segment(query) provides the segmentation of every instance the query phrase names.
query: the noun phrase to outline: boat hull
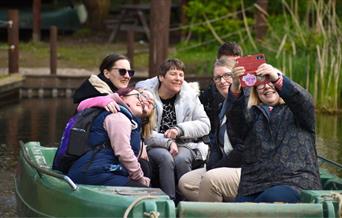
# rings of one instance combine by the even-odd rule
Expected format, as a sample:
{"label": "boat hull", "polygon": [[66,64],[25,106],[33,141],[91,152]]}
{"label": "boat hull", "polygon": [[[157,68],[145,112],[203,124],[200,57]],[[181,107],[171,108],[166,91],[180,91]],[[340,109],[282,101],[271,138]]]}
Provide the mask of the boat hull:
{"label": "boat hull", "polygon": [[[17,210],[19,216],[50,217],[71,216],[76,217],[123,217],[129,206],[135,203],[136,200],[140,200],[129,213],[130,217],[140,217],[145,213],[157,212],[164,217],[175,217],[175,207],[173,201],[159,189],[123,187],[103,186],[79,185],[74,191],[64,180],[40,173],[25,161],[21,152],[15,180],[16,195],[17,201]],[[40,146],[38,142],[32,142],[25,145],[30,157],[42,168],[50,169],[50,168],[56,148],[45,148]]]}
{"label": "boat hull", "polygon": [[159,189],[149,188],[81,185],[72,184],[65,175],[57,174],[51,168],[56,148],[48,148],[40,146],[39,142],[30,142],[22,145],[15,181],[17,204],[17,212],[20,217],[93,217],[159,217],[181,218],[198,217],[318,217],[330,217],[342,217],[339,201],[342,201],[342,179],[335,175],[323,169],[320,170],[322,187],[326,190],[306,190],[301,192],[301,202],[296,204],[272,203],[239,203],[189,202],[181,201],[176,208],[173,201]]}

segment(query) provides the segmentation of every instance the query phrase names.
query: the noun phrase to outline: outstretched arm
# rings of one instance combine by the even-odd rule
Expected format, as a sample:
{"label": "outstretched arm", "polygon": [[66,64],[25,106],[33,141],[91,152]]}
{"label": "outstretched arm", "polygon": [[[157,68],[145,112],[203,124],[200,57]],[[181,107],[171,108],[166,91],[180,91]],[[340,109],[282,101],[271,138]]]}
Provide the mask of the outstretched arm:
{"label": "outstretched arm", "polygon": [[108,111],[115,113],[120,110],[118,103],[121,103],[122,101],[118,94],[114,93],[114,94],[103,96],[99,96],[91,98],[84,100],[78,105],[77,110],[78,111],[79,111],[92,107],[99,107],[104,108]]}

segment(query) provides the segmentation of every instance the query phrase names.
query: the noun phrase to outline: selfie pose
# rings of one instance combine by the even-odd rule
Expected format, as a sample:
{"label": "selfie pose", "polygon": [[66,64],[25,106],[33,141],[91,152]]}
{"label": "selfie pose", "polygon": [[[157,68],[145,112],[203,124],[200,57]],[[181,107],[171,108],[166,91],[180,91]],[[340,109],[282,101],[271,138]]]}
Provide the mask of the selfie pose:
{"label": "selfie pose", "polygon": [[242,157],[242,164],[241,177],[236,202],[280,202],[295,203],[300,201],[300,190],[321,189],[315,144],[315,113],[311,95],[303,88],[283,75],[269,64],[261,64],[256,71],[256,76],[265,77],[269,81],[252,87],[249,99],[244,95],[244,91],[241,87],[239,78],[244,74],[245,68],[241,66],[233,68],[233,80],[225,105],[231,105],[224,109],[231,124],[230,136],[239,137],[245,142]]}

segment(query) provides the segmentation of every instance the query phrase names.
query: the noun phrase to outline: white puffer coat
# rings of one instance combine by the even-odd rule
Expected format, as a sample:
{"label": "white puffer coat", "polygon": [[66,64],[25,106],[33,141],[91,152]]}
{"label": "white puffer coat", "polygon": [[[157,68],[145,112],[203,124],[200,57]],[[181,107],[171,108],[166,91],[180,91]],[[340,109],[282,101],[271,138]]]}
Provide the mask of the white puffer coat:
{"label": "white puffer coat", "polygon": [[[210,131],[210,121],[198,97],[198,92],[188,83],[184,81],[180,92],[177,97],[175,101],[175,109],[177,122],[177,126],[181,128],[184,134],[179,139],[193,139],[195,140],[204,136],[208,135]],[[160,98],[158,93],[159,83],[158,77],[153,77],[153,78],[138,82],[136,85],[137,88],[142,88],[150,90],[154,95],[156,101],[157,121],[156,129],[151,136],[144,142],[149,146],[168,147],[167,144],[168,139],[164,137],[163,133],[159,133],[163,109],[163,105]],[[188,147],[192,149],[198,149],[200,152],[202,160],[205,160],[208,152],[208,145],[202,141],[197,142],[189,142],[182,144],[177,145],[182,146]]]}

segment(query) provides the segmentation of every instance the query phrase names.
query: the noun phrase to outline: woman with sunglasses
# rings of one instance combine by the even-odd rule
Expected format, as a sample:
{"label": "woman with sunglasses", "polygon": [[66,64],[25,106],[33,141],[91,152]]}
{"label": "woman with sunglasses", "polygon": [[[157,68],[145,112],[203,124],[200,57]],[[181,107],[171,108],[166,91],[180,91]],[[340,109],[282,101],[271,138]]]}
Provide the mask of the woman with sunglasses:
{"label": "woman with sunglasses", "polygon": [[125,56],[113,53],[105,57],[102,62],[99,68],[100,73],[97,75],[91,75],[90,78],[83,82],[83,84],[74,92],[73,99],[74,103],[79,103],[83,100],[93,97],[110,94],[116,92],[118,89],[127,87],[131,78],[133,77],[135,72],[131,69],[129,61]]}
{"label": "woman with sunglasses", "polygon": [[315,144],[315,112],[313,102],[310,93],[268,64],[261,64],[255,74],[267,78],[268,82],[252,87],[249,99],[245,94],[245,90],[241,89],[239,78],[245,71],[244,67],[233,67],[233,80],[225,105],[231,105],[226,108],[226,114],[231,125],[230,133],[240,138],[244,141],[241,176],[236,202],[278,202],[295,203],[300,201],[300,190],[311,189],[321,189]]}
{"label": "woman with sunglasses", "polygon": [[[104,110],[97,118],[93,121],[89,138],[92,142],[96,141],[96,148],[89,151],[75,162],[71,167],[67,175],[76,182],[81,184],[102,185],[125,186],[133,186],[138,187],[149,186],[150,179],[145,177],[140,165],[138,159],[142,152],[141,141],[142,118],[151,116],[151,113],[144,112],[144,104],[141,100],[140,91],[130,88],[118,89],[117,94],[120,98],[115,99],[121,106],[119,113],[111,113]],[[148,137],[154,127],[153,123],[149,123],[148,129],[144,126],[144,137]]]}
{"label": "woman with sunglasses", "polygon": [[[134,70],[131,70],[130,64],[128,60],[125,56],[113,53],[104,58],[99,68],[100,73],[97,75],[91,75],[90,78],[83,82],[79,88],[75,90],[73,97],[73,103],[79,103],[86,99],[98,96],[103,96],[114,93],[119,89],[128,87],[129,81],[134,75]],[[143,159],[140,162],[146,176],[150,177],[151,171],[149,165]],[[118,105],[114,102],[109,105],[114,112],[120,110]]]}

